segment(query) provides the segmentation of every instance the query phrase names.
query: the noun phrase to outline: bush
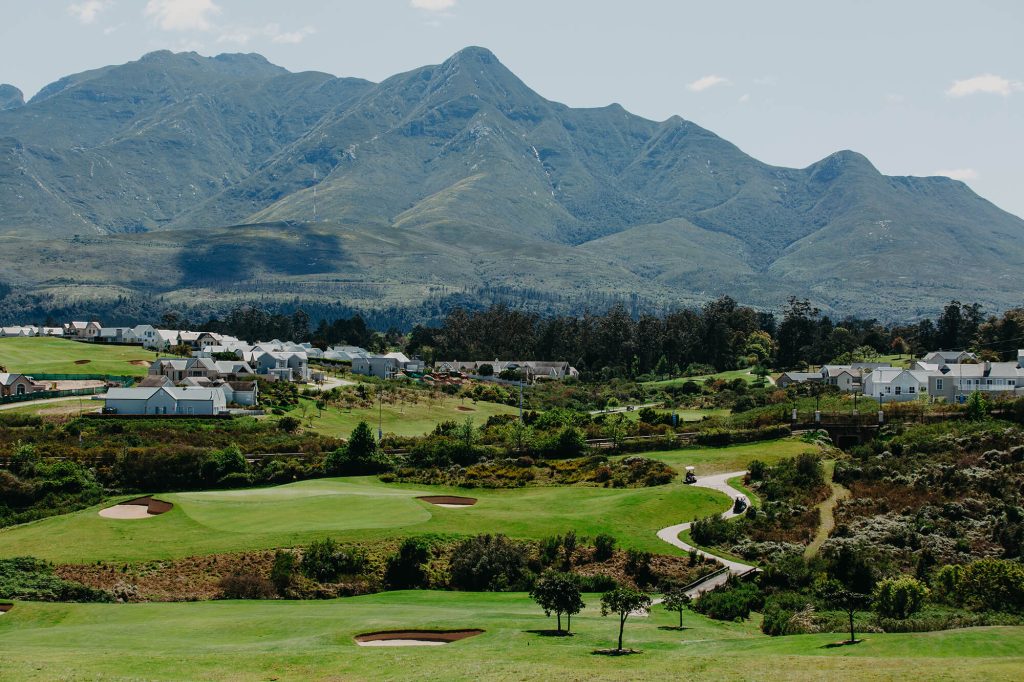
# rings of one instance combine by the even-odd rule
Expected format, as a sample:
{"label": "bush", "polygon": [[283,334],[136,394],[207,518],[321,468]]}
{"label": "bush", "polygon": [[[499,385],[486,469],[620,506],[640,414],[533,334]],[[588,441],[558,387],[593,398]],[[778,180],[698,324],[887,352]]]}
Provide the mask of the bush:
{"label": "bush", "polygon": [[607,592],[615,589],[620,586],[614,577],[604,574],[597,574],[593,575],[579,575],[578,578],[581,591],[587,593]]}
{"label": "bush", "polygon": [[695,603],[693,607],[696,611],[716,620],[735,620],[748,618],[751,610],[760,610],[764,604],[764,597],[756,585],[752,583],[736,583],[731,581],[724,586],[703,594]]}
{"label": "bush", "polygon": [[604,561],[610,559],[613,555],[616,542],[615,538],[608,534],[599,534],[594,539],[594,559],[597,561]]}
{"label": "bush", "polygon": [[296,566],[295,556],[291,551],[276,550],[274,557],[274,562],[271,569],[270,580],[279,595],[284,596],[286,592],[291,585]]}
{"label": "bush", "polygon": [[1017,613],[1024,613],[1024,565],[1016,561],[995,559],[982,559],[963,567],[956,592],[958,601],[972,608]]}
{"label": "bush", "polygon": [[112,602],[114,597],[106,591],[92,588],[73,581],[66,580],[54,574],[52,566],[46,562],[30,557],[18,557],[9,559],[0,559],[0,598],[52,602]]}
{"label": "bush", "polygon": [[277,423],[278,429],[286,433],[291,434],[296,433],[301,426],[301,420],[298,418],[290,416],[283,416]]}
{"label": "bush", "polygon": [[638,586],[643,587],[653,582],[654,580],[650,564],[653,556],[650,552],[629,548],[627,552],[624,568],[625,573],[634,578]]}
{"label": "bush", "polygon": [[407,538],[403,542],[398,551],[388,559],[385,574],[385,581],[391,589],[411,589],[428,587],[426,564],[429,560],[432,552],[432,543],[425,538]]}
{"label": "bush", "polygon": [[305,550],[300,565],[300,569],[303,575],[318,582],[335,582],[340,575],[352,575],[360,573],[364,570],[367,561],[365,551],[358,547],[345,548],[340,546],[331,539],[315,541]]}
{"label": "bush", "polygon": [[916,579],[910,576],[902,576],[883,580],[876,585],[872,600],[873,609],[882,617],[902,620],[919,611],[928,593],[927,587]]}
{"label": "bush", "polygon": [[225,599],[269,599],[275,597],[275,588],[273,583],[266,578],[253,574],[244,574],[236,573],[222,578],[218,583]]}
{"label": "bush", "polygon": [[501,534],[494,535],[486,534],[460,542],[454,550],[450,567],[450,583],[453,588],[475,591],[506,591],[527,589],[532,576],[526,564],[527,547],[525,543],[514,541]]}
{"label": "bush", "polygon": [[804,633],[806,630],[797,623],[795,616],[809,608],[809,600],[802,595],[790,592],[784,592],[772,596],[766,599],[763,609],[763,618],[761,628],[763,633],[772,636],[778,636]]}
{"label": "bush", "polygon": [[710,546],[735,543],[740,538],[741,529],[738,523],[730,522],[718,515],[713,515],[696,520],[692,523],[690,530],[691,537],[697,545]]}

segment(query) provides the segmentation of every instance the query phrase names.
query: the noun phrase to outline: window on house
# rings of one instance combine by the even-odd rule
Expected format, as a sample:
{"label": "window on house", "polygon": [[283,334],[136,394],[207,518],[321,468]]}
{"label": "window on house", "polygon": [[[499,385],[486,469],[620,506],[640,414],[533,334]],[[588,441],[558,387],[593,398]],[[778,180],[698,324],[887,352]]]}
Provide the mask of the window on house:
{"label": "window on house", "polygon": [[941,379],[937,379],[936,382],[936,389],[941,391],[942,389],[943,391],[943,380]]}
{"label": "window on house", "polygon": [[886,386],[885,389],[885,391],[887,394],[892,392],[892,388],[890,386]]}
{"label": "window on house", "polygon": [[910,386],[908,390],[909,393],[912,394],[916,393],[916,387],[912,386]]}
{"label": "window on house", "polygon": [[896,395],[900,395],[902,392],[902,387],[900,386],[896,386],[895,389],[895,393]]}

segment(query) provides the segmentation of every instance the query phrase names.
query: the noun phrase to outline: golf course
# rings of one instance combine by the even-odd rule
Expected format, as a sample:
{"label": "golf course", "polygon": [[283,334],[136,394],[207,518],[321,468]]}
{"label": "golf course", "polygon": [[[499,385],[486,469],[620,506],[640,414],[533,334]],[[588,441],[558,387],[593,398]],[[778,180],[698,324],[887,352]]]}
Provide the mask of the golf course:
{"label": "golf course", "polygon": [[[667,554],[673,550],[656,537],[656,531],[665,526],[716,512],[728,506],[730,500],[717,492],[675,484],[650,488],[538,487],[470,491],[444,487],[385,484],[372,477],[311,480],[269,488],[160,494],[159,498],[175,505],[169,512],[143,520],[119,520],[100,517],[98,507],[0,530],[0,557],[28,555],[56,562],[133,561],[294,546],[328,535],[342,541],[374,540],[420,534],[469,535],[480,533],[503,533],[515,538],[536,539],[571,530],[589,538],[604,532],[617,537],[623,545]],[[479,502],[464,509],[443,508],[415,498],[428,495],[473,495]]]}
{"label": "golf course", "polygon": [[[584,594],[585,609],[573,619],[573,637],[544,636],[552,623],[525,594],[400,591],[327,601],[222,601],[191,603],[101,604],[18,603],[0,619],[0,678],[16,680],[92,679],[231,680],[387,679],[418,680],[647,680],[651,679],[786,680],[856,679],[861,680],[1018,680],[1024,663],[1024,628],[993,627],[910,634],[868,634],[857,646],[831,647],[841,637],[834,633],[771,638],[760,633],[754,621],[736,623],[711,620],[687,611],[680,631],[676,616],[655,605],[647,617],[631,617],[625,632],[627,645],[644,653],[617,657],[593,655],[594,650],[614,644],[617,618],[600,616],[599,595]],[[404,628],[484,629],[479,636],[437,647],[362,648],[353,639],[361,633]]]}
{"label": "golf course", "polygon": [[120,346],[78,342],[59,338],[35,337],[0,338],[0,366],[6,367],[8,372],[24,374],[42,373],[49,374],[106,374],[120,376],[145,376],[148,370],[148,363],[154,359],[155,354],[138,346]]}

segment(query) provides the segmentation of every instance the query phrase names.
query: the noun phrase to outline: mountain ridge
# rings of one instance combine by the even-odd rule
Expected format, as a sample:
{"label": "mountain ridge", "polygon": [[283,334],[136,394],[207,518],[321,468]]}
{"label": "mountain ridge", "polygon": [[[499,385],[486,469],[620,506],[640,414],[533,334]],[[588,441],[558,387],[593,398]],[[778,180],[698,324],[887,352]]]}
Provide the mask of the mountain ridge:
{"label": "mountain ridge", "polygon": [[[1015,297],[1007,288],[1024,264],[1024,222],[981,198],[958,180],[883,175],[857,151],[840,150],[801,169],[764,164],[722,137],[677,115],[657,122],[632,114],[618,104],[579,110],[539,96],[484,47],[467,47],[440,64],[420,67],[375,83],[313,71],[292,73],[254,54],[149,53],[136,61],[65,76],[44,88],[26,103],[0,110],[0,247],[5,240],[74,240],[76,235],[156,234],[170,243],[197,229],[230,240],[230,225],[295,225],[307,230],[322,256],[304,265],[300,253],[287,255],[293,270],[272,268],[263,273],[294,294],[293,275],[329,282],[342,272],[403,291],[437,284],[434,270],[446,272],[452,286],[598,290],[662,303],[728,293],[750,303],[773,306],[791,294],[807,296],[826,308],[883,313],[895,305],[928,311],[954,296],[1006,307]],[[176,274],[150,283],[111,272],[110,289],[166,294],[191,291],[196,270],[186,258]],[[84,284],[89,266],[32,276],[19,265],[8,268],[30,290],[50,291],[58,279]],[[384,261],[346,251],[346,242],[369,243],[402,263],[401,273],[389,273]],[[508,261],[532,263],[528,272],[515,272],[496,261],[499,253]],[[287,252],[276,229],[266,229],[266,241]],[[416,243],[420,256],[402,253],[402,242]],[[32,259],[23,241],[7,250]],[[204,286],[216,292],[217,278],[203,277]],[[552,263],[535,260],[545,250],[552,254]],[[878,297],[879,285],[900,288]],[[147,254],[128,247],[142,262]],[[595,272],[607,280],[595,287]]]}

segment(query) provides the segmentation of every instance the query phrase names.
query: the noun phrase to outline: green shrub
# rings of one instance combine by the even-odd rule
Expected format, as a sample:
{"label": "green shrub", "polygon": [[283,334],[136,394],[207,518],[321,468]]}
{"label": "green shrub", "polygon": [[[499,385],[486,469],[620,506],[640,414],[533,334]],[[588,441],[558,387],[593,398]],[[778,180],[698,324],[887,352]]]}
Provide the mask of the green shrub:
{"label": "green shrub", "polygon": [[264,577],[248,573],[236,573],[223,577],[219,582],[219,586],[225,599],[269,599],[275,597],[275,588],[273,583]]}
{"label": "green shrub", "polygon": [[295,556],[291,551],[277,550],[274,555],[274,561],[271,569],[270,580],[279,595],[284,596],[289,587],[291,586],[296,567],[296,561]]}
{"label": "green shrub", "polygon": [[597,561],[604,561],[610,559],[613,555],[616,542],[615,538],[608,534],[599,534],[594,539],[594,559]]}
{"label": "green shrub", "polygon": [[46,562],[30,557],[18,557],[7,559],[0,559],[0,598],[33,601],[58,602],[113,602],[113,596],[106,591],[92,588],[73,581],[66,580],[54,574],[52,566]]}
{"label": "green shrub", "polygon": [[764,596],[754,583],[739,583],[731,581],[724,586],[703,594],[694,604],[693,609],[711,618],[719,620],[735,620],[748,618],[751,610],[760,610],[764,604]]}
{"label": "green shrub", "polygon": [[463,541],[457,545],[453,553],[450,566],[450,585],[458,589],[477,591],[519,591],[527,589],[533,577],[527,566],[526,557],[528,552],[526,543],[514,541],[501,534],[494,535],[484,534]]}
{"label": "green shrub", "polygon": [[896,578],[890,578],[880,581],[876,586],[872,598],[872,606],[878,615],[885,618],[905,619],[920,610],[928,593],[928,588],[916,579],[907,575]]}
{"label": "green shrub", "polygon": [[336,581],[340,575],[353,575],[361,573],[365,568],[367,560],[365,551],[358,547],[341,547],[333,539],[327,538],[312,542],[304,552],[299,568],[303,575],[318,582],[327,583]]}
{"label": "green shrub", "polygon": [[427,538],[407,538],[403,542],[398,551],[387,560],[385,575],[385,581],[391,589],[404,589],[425,588],[429,586],[427,578],[426,565],[432,555],[432,544]]}

